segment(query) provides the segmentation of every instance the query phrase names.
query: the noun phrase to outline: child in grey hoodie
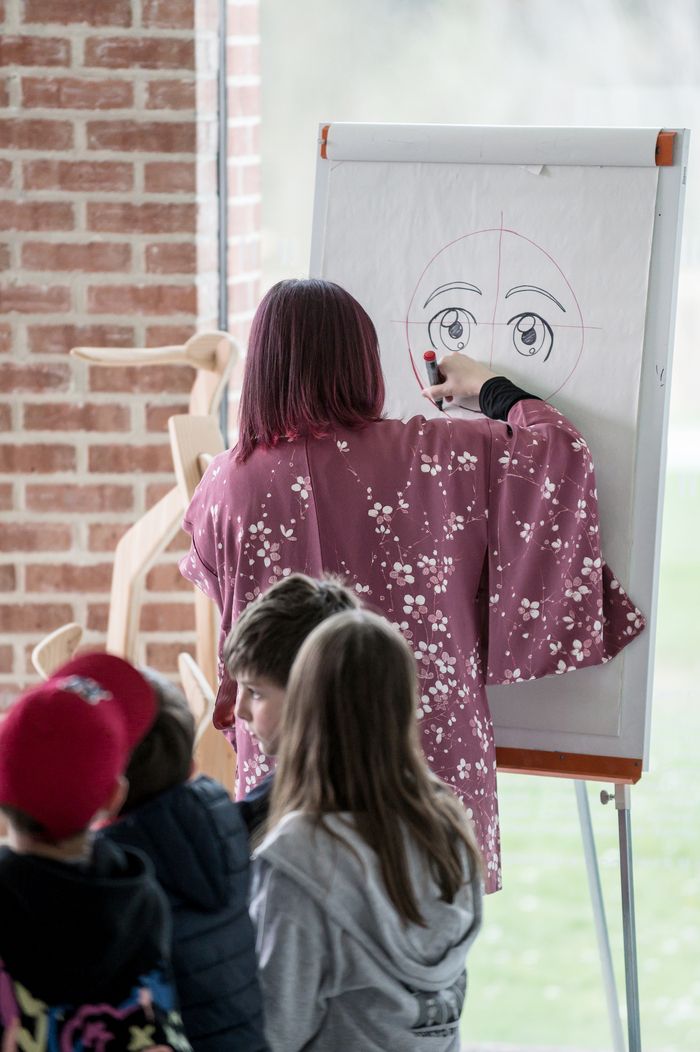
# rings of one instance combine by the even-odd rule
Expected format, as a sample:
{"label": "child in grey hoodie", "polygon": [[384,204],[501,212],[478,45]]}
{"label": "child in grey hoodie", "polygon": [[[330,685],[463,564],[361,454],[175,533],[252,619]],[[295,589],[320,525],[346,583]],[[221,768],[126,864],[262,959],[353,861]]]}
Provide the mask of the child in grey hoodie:
{"label": "child in grey hoodie", "polygon": [[460,803],[429,770],[419,744],[416,716],[417,692],[415,658],[396,628],[369,612],[350,611],[326,619],[306,640],[292,668],[280,735],[281,744],[265,840],[255,855],[251,911],[257,930],[257,944],[268,1040],[273,1052],[338,1052],[458,1052],[460,1019],[466,988],[465,956],[481,925],[481,874],[473,834]]}

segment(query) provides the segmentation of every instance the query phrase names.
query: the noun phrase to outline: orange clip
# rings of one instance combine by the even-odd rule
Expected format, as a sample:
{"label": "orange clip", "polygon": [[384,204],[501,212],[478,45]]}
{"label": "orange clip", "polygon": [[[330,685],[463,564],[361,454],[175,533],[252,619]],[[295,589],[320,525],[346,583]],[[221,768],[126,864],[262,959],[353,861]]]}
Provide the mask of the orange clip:
{"label": "orange clip", "polygon": [[673,157],[674,141],[676,136],[676,132],[661,131],[658,133],[655,151],[655,162],[657,166],[671,166],[673,163]]}
{"label": "orange clip", "polygon": [[328,133],[331,125],[329,124],[323,126],[321,130],[320,147],[320,155],[323,160],[327,159],[327,155]]}

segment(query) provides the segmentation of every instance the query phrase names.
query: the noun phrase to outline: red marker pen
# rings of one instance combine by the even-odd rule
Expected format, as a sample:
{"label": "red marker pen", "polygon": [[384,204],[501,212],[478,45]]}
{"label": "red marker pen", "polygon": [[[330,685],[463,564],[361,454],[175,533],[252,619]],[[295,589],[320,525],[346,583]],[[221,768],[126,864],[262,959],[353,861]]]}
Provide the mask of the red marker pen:
{"label": "red marker pen", "polygon": [[[423,353],[423,356],[430,386],[433,386],[444,382],[444,376],[440,373],[437,362],[435,351],[429,350]],[[438,409],[442,410],[443,402],[443,398],[436,398],[435,403]]]}

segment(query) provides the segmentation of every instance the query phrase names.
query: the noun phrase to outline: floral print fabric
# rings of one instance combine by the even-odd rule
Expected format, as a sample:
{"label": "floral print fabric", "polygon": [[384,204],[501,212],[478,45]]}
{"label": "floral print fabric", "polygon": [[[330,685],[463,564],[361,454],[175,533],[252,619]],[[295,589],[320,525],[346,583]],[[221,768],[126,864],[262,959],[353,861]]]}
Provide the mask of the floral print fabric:
{"label": "floral print fabric", "polygon": [[[276,581],[292,572],[341,574],[369,606],[397,625],[415,652],[421,685],[417,713],[429,766],[460,795],[473,822],[486,866],[488,892],[500,887],[500,857],[494,737],[484,686],[522,681],[606,662],[642,630],[645,621],[601,558],[594,470],[587,444],[572,425],[548,404],[530,398],[514,405],[506,422],[486,420],[382,420],[359,430],[339,430],[328,437],[283,443],[273,449],[257,449],[245,464],[236,464],[230,451],[215,457],[194,496],[183,523],[193,542],[180,571],[217,603],[222,615],[222,642],[242,608]],[[243,726],[236,727],[240,796],[245,795],[272,767]]]}

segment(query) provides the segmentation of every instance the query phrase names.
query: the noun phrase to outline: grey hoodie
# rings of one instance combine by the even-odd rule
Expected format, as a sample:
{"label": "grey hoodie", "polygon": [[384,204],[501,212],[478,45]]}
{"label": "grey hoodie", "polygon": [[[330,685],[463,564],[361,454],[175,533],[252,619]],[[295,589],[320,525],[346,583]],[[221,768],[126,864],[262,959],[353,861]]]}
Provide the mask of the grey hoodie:
{"label": "grey hoodie", "polygon": [[456,1052],[459,1048],[459,1020],[466,989],[465,956],[481,925],[482,894],[479,876],[470,872],[465,850],[465,883],[451,904],[441,900],[438,888],[414,845],[407,840],[410,873],[426,927],[403,922],[389,899],[380,872],[377,856],[341,816],[326,816],[326,823],[341,841],[321,829],[315,830],[307,817],[292,812],[269,834],[254,857],[251,914],[257,929],[257,948],[265,1008],[266,1032],[272,1052],[326,1052]]}

